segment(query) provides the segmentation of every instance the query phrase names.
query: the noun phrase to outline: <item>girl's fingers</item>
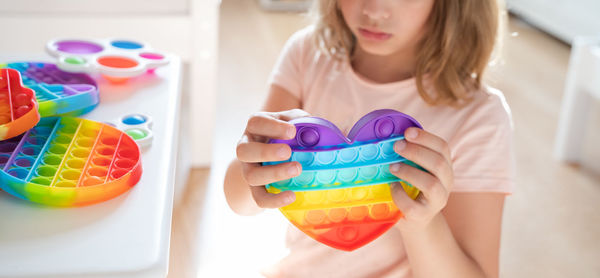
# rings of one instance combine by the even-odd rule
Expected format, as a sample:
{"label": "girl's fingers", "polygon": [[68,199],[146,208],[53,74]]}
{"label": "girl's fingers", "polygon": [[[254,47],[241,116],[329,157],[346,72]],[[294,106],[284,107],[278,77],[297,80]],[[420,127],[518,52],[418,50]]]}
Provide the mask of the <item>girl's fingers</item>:
{"label": "girl's fingers", "polygon": [[405,181],[418,188],[424,196],[425,200],[422,200],[426,203],[445,203],[448,198],[449,191],[444,187],[436,177],[428,173],[406,164],[399,163],[390,165],[390,172]]}
{"label": "girl's fingers", "polygon": [[[285,160],[290,158],[292,151],[290,147],[286,144],[270,144],[255,142],[250,141],[246,139],[242,139],[238,144],[236,150],[237,157],[240,161],[248,163],[265,162],[280,161]],[[248,136],[243,136],[246,138]]]}
{"label": "girl's fingers", "polygon": [[301,165],[297,162],[288,162],[275,165],[268,165],[262,166],[257,163],[242,163],[242,167],[243,175],[249,185],[254,186],[262,186],[271,183],[277,182],[283,180],[289,179],[293,177],[298,176],[301,172]]}
{"label": "girl's fingers", "polygon": [[451,162],[451,156],[449,147],[445,140],[433,134],[421,129],[414,127],[406,129],[404,134],[406,141],[423,146],[439,153],[448,161]]}
{"label": "girl's fingers", "polygon": [[422,206],[419,201],[411,199],[408,195],[404,190],[399,182],[395,182],[391,184],[391,190],[392,198],[394,202],[397,207],[404,215],[408,215],[413,214],[415,210]]}
{"label": "girl's fingers", "polygon": [[290,139],[294,138],[296,130],[294,125],[286,121],[275,118],[272,114],[263,112],[255,114],[249,118],[246,128],[246,133],[254,136],[258,136],[277,139]]}
{"label": "girl's fingers", "polygon": [[447,160],[439,153],[423,146],[403,140],[399,140],[394,145],[394,149],[398,154],[424,168],[438,178],[444,186],[450,187],[453,179],[453,175],[449,160]]}
{"label": "girl's fingers", "polygon": [[288,110],[280,112],[267,112],[267,115],[268,114],[275,118],[285,121],[289,121],[298,118],[307,117],[311,115],[307,112],[303,110],[299,109],[290,109],[292,110]]}
{"label": "girl's fingers", "polygon": [[271,193],[267,192],[265,186],[251,186],[250,188],[254,199],[258,206],[262,208],[277,208],[285,206],[295,201],[295,196],[294,192],[290,191],[284,191],[280,193],[276,194]]}

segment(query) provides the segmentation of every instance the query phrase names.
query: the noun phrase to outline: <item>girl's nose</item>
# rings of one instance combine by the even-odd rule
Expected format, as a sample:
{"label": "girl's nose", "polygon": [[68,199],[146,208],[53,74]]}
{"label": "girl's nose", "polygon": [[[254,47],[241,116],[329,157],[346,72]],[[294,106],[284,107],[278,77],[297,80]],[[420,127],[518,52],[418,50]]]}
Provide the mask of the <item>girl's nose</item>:
{"label": "girl's nose", "polygon": [[362,14],[368,17],[369,19],[374,20],[388,19],[390,16],[389,8],[388,10],[381,2],[383,1],[373,0],[367,0],[364,5],[363,7]]}

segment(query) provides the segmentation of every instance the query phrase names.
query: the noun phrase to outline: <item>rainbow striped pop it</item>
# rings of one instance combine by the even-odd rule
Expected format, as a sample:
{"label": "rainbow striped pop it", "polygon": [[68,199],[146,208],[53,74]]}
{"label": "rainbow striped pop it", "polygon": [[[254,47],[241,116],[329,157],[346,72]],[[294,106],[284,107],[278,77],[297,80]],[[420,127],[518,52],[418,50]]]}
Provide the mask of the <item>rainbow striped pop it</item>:
{"label": "rainbow striped pop it", "polygon": [[1,65],[0,67],[15,69],[21,73],[23,83],[25,86],[34,90],[39,106],[40,117],[61,116],[78,116],[87,113],[96,107],[99,102],[99,96],[96,82],[91,77],[86,74],[65,72],[57,68],[54,64],[38,62],[15,62]]}
{"label": "rainbow striped pop it", "polygon": [[34,92],[30,89],[23,87],[21,81],[19,72],[11,69],[0,69],[0,140],[8,139],[21,134],[36,125],[40,119],[38,111],[38,105],[36,101]]}
{"label": "rainbow striped pop it", "polygon": [[80,206],[108,200],[125,192],[139,181],[142,171],[139,148],[132,138],[114,127],[94,121],[68,117],[41,118],[39,124],[22,135],[0,143],[0,188],[13,195],[29,201],[55,206]]}
{"label": "rainbow striped pop it", "polygon": [[394,141],[403,140],[404,130],[410,127],[423,128],[416,120],[409,116],[393,110],[386,109],[373,111],[360,119],[354,126],[347,137],[331,122],[317,117],[302,118],[290,121],[296,126],[296,138],[289,140],[270,140],[270,143],[284,143],[290,145],[292,152],[291,158],[286,161],[263,163],[267,165],[283,163],[289,161],[298,161],[303,167],[302,174],[294,178],[267,185],[268,192],[276,193],[285,190],[296,191],[296,201],[290,205],[280,208],[281,213],[293,224],[305,233],[318,241],[334,248],[350,251],[365,245],[378,237],[392,227],[403,216],[392,200],[389,182],[399,182],[410,197],[415,199],[420,191],[390,173],[388,165],[400,162],[418,166],[397,154],[393,149]]}

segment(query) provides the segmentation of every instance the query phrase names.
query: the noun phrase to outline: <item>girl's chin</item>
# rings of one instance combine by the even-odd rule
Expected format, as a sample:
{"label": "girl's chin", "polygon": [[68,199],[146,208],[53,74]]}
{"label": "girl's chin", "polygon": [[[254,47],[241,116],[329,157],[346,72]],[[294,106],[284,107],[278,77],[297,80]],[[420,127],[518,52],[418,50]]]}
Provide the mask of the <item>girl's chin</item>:
{"label": "girl's chin", "polygon": [[383,56],[387,56],[397,52],[388,44],[377,43],[377,44],[366,42],[359,42],[359,45],[362,50],[367,53],[372,55]]}

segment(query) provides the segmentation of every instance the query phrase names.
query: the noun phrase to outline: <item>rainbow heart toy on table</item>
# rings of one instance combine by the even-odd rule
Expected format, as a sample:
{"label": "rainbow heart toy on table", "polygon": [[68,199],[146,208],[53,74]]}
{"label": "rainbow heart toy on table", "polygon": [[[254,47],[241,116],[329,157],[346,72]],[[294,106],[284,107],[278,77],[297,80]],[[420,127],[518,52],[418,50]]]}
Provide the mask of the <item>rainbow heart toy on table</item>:
{"label": "rainbow heart toy on table", "polygon": [[37,101],[39,105],[39,112],[41,117],[59,116],[78,116],[87,113],[96,107],[99,102],[98,88],[96,83],[88,74],[66,72],[59,69],[54,64],[38,62],[12,62],[0,66],[0,68],[8,68],[16,70],[20,73],[23,84],[27,87],[34,90]]}
{"label": "rainbow heart toy on table", "polygon": [[390,173],[389,165],[395,163],[404,163],[419,167],[396,153],[392,147],[397,140],[404,140],[404,131],[410,127],[422,128],[420,124],[410,116],[394,110],[386,109],[371,112],[364,116],[353,126],[347,137],[332,123],[324,119],[316,117],[301,118],[290,121],[296,128],[295,139],[287,140],[270,139],[269,143],[286,143],[292,148],[291,158],[285,161],[262,163],[267,166],[297,160],[302,166],[302,173],[297,177],[267,185],[267,191],[274,193],[288,190],[295,191],[297,201],[279,209],[292,224],[317,241],[340,250],[351,251],[364,246],[390,229],[403,215],[393,203],[389,183],[399,182],[410,197],[414,199],[419,195],[419,190]]}

